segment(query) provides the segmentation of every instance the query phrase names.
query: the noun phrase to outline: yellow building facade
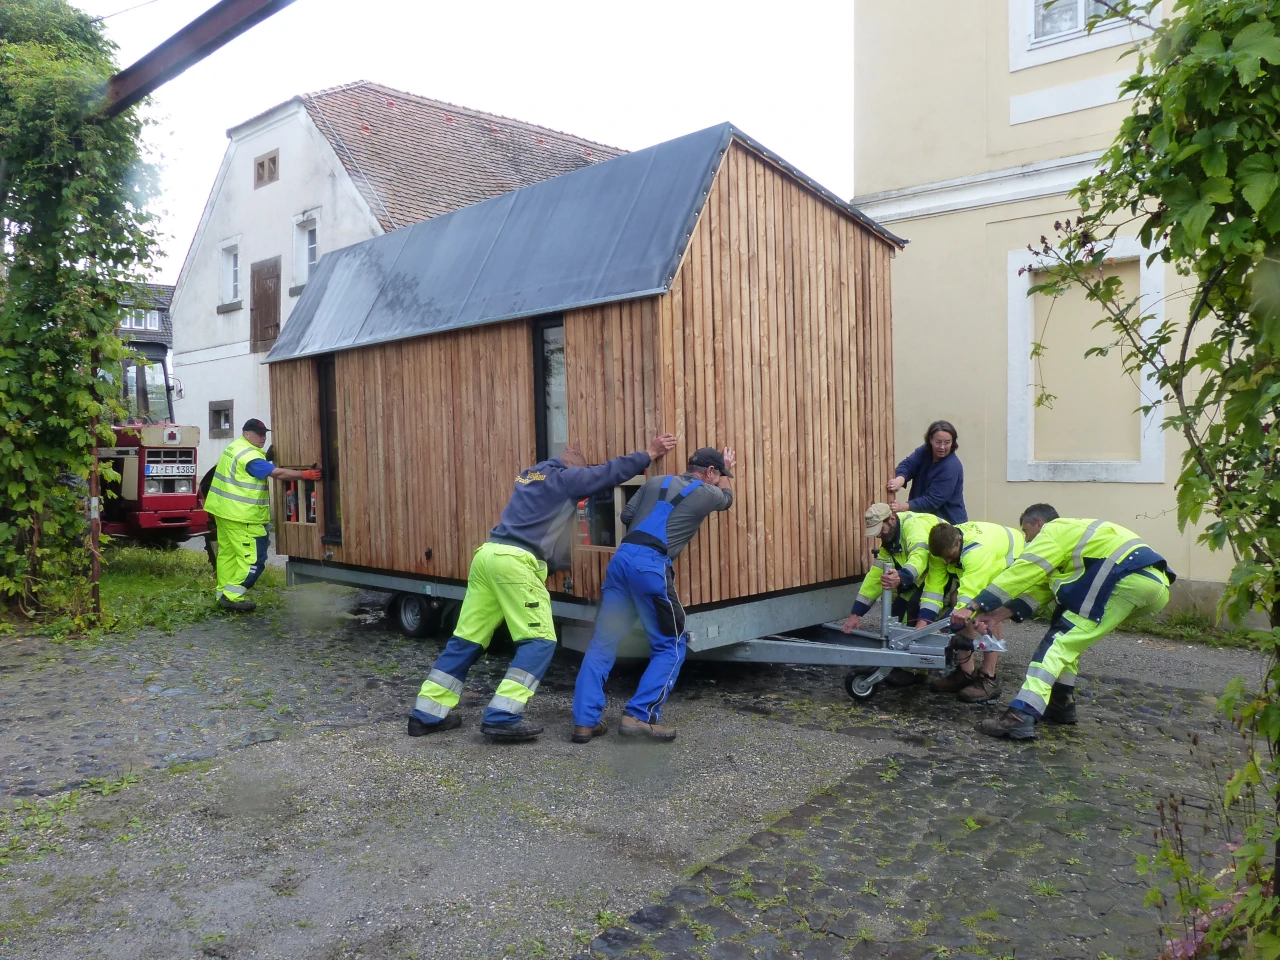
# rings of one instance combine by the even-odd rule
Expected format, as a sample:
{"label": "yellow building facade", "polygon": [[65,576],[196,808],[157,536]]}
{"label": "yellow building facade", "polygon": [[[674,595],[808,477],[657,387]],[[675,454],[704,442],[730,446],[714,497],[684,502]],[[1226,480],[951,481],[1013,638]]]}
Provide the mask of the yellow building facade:
{"label": "yellow building facade", "polygon": [[[931,420],[950,419],[958,429],[969,516],[1011,525],[1031,502],[1049,502],[1064,516],[1105,518],[1132,527],[1165,556],[1180,578],[1179,601],[1210,608],[1229,571],[1229,558],[1195,544],[1195,531],[1178,532],[1174,490],[1183,448],[1179,437],[1161,429],[1162,411],[1143,416],[1135,408],[1160,393],[1143,378],[1125,377],[1118,355],[1084,358],[1086,348],[1106,344],[1108,331],[1092,327],[1101,314],[1078,293],[1054,300],[1026,294],[1037,279],[1029,246],[1054,236],[1054,222],[1080,212],[1066,193],[1091,172],[1132,104],[1118,100],[1118,84],[1135,69],[1135,58],[1124,54],[1151,31],[1130,23],[1085,30],[1095,0],[983,0],[963,4],[921,0],[855,0],[855,204],[910,242],[894,263],[895,437],[899,458],[914,450]],[[1144,312],[1175,319],[1191,306],[1186,280],[1159,264],[1148,267],[1136,237],[1117,241],[1109,268],[1142,297]],[[1051,406],[1035,405],[1042,391],[1054,395]],[[1043,355],[1032,359],[1032,343],[1045,344]]]}

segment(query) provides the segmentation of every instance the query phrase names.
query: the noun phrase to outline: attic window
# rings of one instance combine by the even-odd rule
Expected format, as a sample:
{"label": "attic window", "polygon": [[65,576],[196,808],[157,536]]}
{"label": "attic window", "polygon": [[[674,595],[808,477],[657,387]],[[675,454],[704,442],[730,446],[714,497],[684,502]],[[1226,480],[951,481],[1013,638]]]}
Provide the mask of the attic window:
{"label": "attic window", "polygon": [[279,180],[278,160],[278,148],[254,159],[254,189]]}

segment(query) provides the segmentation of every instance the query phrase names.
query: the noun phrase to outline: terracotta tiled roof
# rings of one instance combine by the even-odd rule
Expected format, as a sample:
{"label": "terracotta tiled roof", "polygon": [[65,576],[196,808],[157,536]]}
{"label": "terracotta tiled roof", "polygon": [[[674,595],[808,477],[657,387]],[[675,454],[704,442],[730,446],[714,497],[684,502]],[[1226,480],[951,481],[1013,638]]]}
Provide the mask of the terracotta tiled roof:
{"label": "terracotta tiled roof", "polygon": [[412,224],[619,155],[625,151],[543,127],[410,94],[365,80],[302,96],[302,100],[315,125],[328,140],[386,231]]}

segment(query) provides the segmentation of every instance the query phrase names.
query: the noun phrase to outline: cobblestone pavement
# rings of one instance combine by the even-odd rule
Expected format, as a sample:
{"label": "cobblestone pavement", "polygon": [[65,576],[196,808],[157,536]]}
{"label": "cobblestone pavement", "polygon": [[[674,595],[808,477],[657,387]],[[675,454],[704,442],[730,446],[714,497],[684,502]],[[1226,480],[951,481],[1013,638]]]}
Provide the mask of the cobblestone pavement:
{"label": "cobblestone pavement", "polygon": [[[566,765],[507,819],[468,822],[464,809],[452,812],[451,854],[520,841],[506,854],[528,887],[576,872],[604,898],[586,907],[554,891],[490,896],[483,909],[460,894],[427,916],[385,916],[404,894],[384,888],[422,837],[404,833],[414,816],[387,800],[407,775],[431,780],[425,806],[489,801],[495,781],[519,784],[520,755],[509,752],[469,781],[446,766],[455,751],[480,764],[490,749],[480,739],[408,741],[396,728],[440,643],[404,641],[342,591],[308,588],[289,592],[291,608],[268,617],[214,620],[169,637],[118,638],[84,651],[35,640],[0,647],[0,779],[0,813],[18,801],[120,776],[218,762],[242,780],[216,783],[221,801],[199,796],[200,785],[152,791],[143,807],[170,825],[132,853],[132,901],[94,891],[41,901],[65,882],[54,867],[0,868],[0,944],[8,933],[32,956],[117,956],[176,956],[199,894],[211,916],[217,900],[268,896],[333,868],[332,853],[313,852],[309,867],[283,867],[285,852],[302,864],[303,836],[323,824],[293,825],[297,843],[246,833],[227,796],[266,770],[294,777],[288,818],[319,809],[344,838],[386,835],[385,865],[374,871],[367,848],[323,884],[302,885],[312,911],[291,919],[292,940],[267,919],[284,901],[247,907],[195,941],[190,956],[574,956],[702,958],[950,957],[1091,958],[1153,957],[1159,950],[1157,916],[1141,905],[1147,887],[1134,871],[1135,854],[1150,848],[1156,799],[1173,791],[1203,806],[1210,775],[1188,748],[1196,732],[1205,751],[1223,757],[1235,743],[1211,713],[1219,676],[1257,667],[1249,656],[1155,645],[1154,661],[1185,682],[1165,686],[1133,680],[1129,646],[1081,683],[1079,726],[1047,729],[1029,745],[989,741],[971,728],[996,705],[972,708],[913,688],[881,691],[867,704],[848,700],[833,669],[689,664],[669,708],[682,730],[679,753],[630,753],[612,736],[580,749],[551,731],[534,750]],[[559,655],[538,697],[540,714],[564,725],[577,659]],[[296,787],[326,765],[368,805],[358,817],[334,805],[349,802]],[[502,657],[479,663],[462,706],[474,715],[506,667]],[[235,842],[230,850],[186,845],[210,821]],[[123,934],[129,912],[153,913],[145,950]],[[81,856],[112,858],[118,841],[81,832]],[[1011,687],[1034,642],[1027,633],[1007,658],[1006,685]],[[637,672],[620,665],[609,687],[613,715]],[[310,931],[346,908],[351,914],[326,941]],[[451,868],[459,884],[486,866],[464,859]],[[166,883],[175,889],[168,912],[141,906],[163,897]],[[635,806],[635,824],[609,820],[618,807]],[[314,888],[351,883],[338,900]],[[680,807],[683,790],[708,794]],[[248,820],[266,815],[250,802]]]}
{"label": "cobblestone pavement", "polygon": [[858,739],[886,740],[921,748],[862,765],[838,784],[824,790],[592,943],[590,955],[613,957],[791,958],[890,957],[900,960],[983,957],[1051,958],[1154,957],[1161,949],[1157,917],[1142,903],[1148,887],[1135,873],[1135,856],[1152,851],[1156,798],[1174,792],[1204,809],[1203,751],[1190,749],[1193,730],[1207,751],[1233,749],[1233,741],[1211,717],[1211,699],[1201,692],[1126,681],[1093,681],[1080,690],[1081,725],[1042,729],[1039,740],[1026,744],[997,743],[975,733],[971,725],[988,710],[934,697],[921,687],[879,692],[871,714],[850,722],[848,706],[838,703],[795,704],[769,696],[740,701],[740,708]]}

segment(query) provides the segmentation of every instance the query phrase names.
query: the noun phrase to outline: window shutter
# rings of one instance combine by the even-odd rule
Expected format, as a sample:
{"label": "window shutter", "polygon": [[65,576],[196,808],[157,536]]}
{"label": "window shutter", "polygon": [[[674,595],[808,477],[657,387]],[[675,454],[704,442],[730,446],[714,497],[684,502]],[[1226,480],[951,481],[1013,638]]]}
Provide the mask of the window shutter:
{"label": "window shutter", "polygon": [[280,320],[280,289],[281,257],[268,259],[251,264],[250,315],[252,352],[263,352],[271,347],[278,335]]}

